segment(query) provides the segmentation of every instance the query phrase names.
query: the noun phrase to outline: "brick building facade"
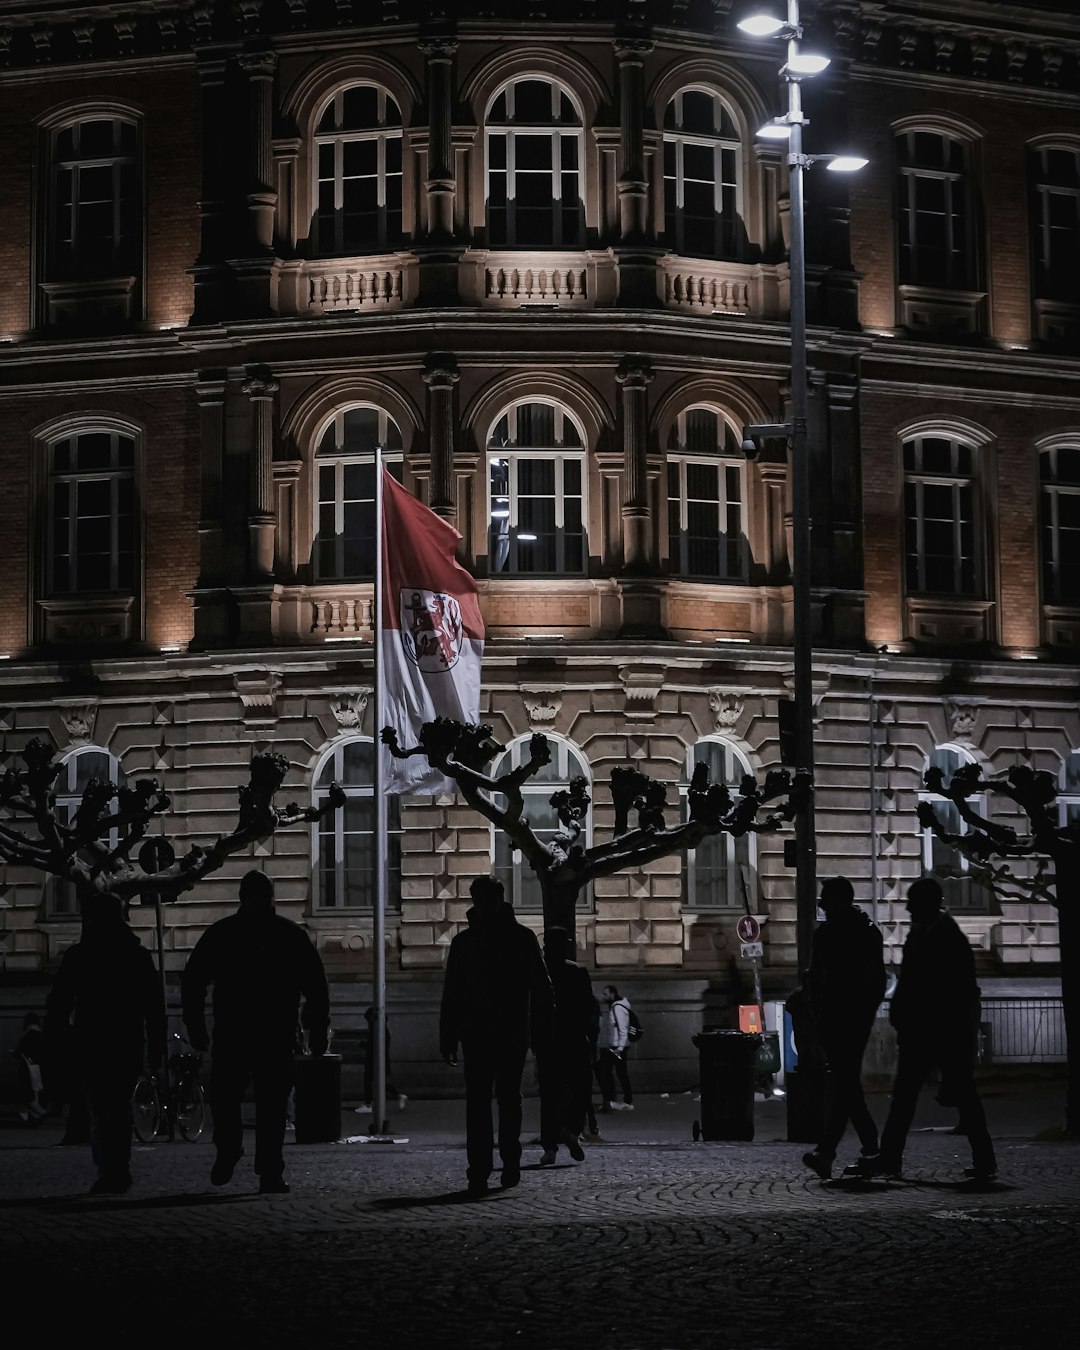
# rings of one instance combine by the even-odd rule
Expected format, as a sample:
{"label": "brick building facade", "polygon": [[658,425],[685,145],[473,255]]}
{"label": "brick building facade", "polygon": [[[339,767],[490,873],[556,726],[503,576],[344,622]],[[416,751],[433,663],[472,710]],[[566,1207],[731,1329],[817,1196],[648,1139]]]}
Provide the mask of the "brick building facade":
{"label": "brick building facade", "polygon": [[[372,458],[376,443],[409,487],[460,530],[488,624],[483,711],[511,756],[534,729],[557,742],[554,783],[583,772],[592,783],[594,837],[612,826],[605,785],[615,764],[634,763],[680,790],[699,759],[733,779],[779,763],[777,704],[791,683],[790,497],[785,447],[742,455],[742,425],[783,420],[788,373],[786,160],[756,129],[780,109],[779,48],[741,35],[729,0],[573,0],[545,6],[328,0],[50,7],[0,0],[2,455],[0,641],[0,747],[8,763],[31,735],[47,735],[66,758],[61,797],[98,770],[159,777],[174,800],[174,833],[205,841],[226,827],[251,753],[269,745],[289,756],[287,791],[302,799],[343,780],[351,802],[335,828],[282,832],[254,860],[276,879],[280,910],[306,924],[333,979],[339,1027],[359,1027],[371,978]],[[906,882],[936,865],[992,991],[1052,989],[1058,955],[1052,909],[994,898],[919,832],[915,809],[927,765],[1050,768],[1080,807],[1080,289],[1080,45],[1072,4],[806,3],[807,39],[833,61],[805,90],[810,154],[853,147],[871,161],[853,181],[813,170],[807,200],[819,874],[848,874],[899,952]],[[690,1029],[723,1017],[746,977],[734,925],[746,907],[763,919],[766,992],[791,988],[795,948],[793,884],[778,837],[760,836],[598,882],[578,916],[581,959],[665,1021],[646,1047],[657,1083],[685,1077]],[[394,1041],[418,1078],[435,1083],[433,1019],[446,949],[464,915],[469,879],[496,866],[537,924],[530,878],[487,825],[454,799],[404,799],[395,823],[388,957]],[[36,999],[79,926],[64,888],[10,867],[0,883],[0,947],[7,1012]],[[203,927],[233,906],[239,857],[168,911],[167,964],[174,976]],[[542,825],[551,781],[530,807]],[[153,914],[132,913],[151,941]]]}

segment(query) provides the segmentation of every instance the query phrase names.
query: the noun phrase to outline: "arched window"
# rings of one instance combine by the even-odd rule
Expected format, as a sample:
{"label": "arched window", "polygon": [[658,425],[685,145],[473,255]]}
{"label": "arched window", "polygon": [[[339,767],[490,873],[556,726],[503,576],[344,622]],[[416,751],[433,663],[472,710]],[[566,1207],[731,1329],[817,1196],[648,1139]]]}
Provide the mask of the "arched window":
{"label": "arched window", "polygon": [[97,116],[75,121],[51,131],[48,218],[45,273],[47,282],[79,282],[137,276],[141,270],[141,211],[138,166],[138,128],[133,120],[117,116]]}
{"label": "arched window", "polygon": [[1077,266],[1077,258],[1080,254],[1080,149],[1066,146],[1044,146],[1031,151],[1029,167],[1032,199],[1032,228],[1035,267],[1033,290],[1036,298],[1080,304],[1080,270]]}
{"label": "arched window", "polygon": [[316,244],[319,255],[360,254],[395,247],[403,239],[402,192],[403,135],[400,109],[389,93],[375,84],[360,83],[335,92],[319,118],[315,135]]}
{"label": "arched window", "polygon": [[315,580],[366,580],[374,576],[376,538],[375,503],[375,451],[382,446],[384,466],[401,482],[402,468],[402,438],[398,425],[384,410],[364,403],[340,409],[326,425],[318,441],[315,457],[316,489],[314,493],[313,566]]}
{"label": "arched window", "polygon": [[978,596],[984,587],[974,445],[958,436],[936,435],[914,436],[903,443],[905,510],[905,549],[907,593],[959,596]]}
{"label": "arched window", "polygon": [[[74,750],[62,760],[60,773],[53,786],[56,794],[55,810],[57,821],[63,825],[70,825],[82,800],[83,792],[92,780],[112,783],[118,788],[126,785],[126,778],[117,758],[106,749],[96,746],[85,746]],[[75,917],[79,914],[75,885],[57,878],[50,878],[46,888],[46,908],[49,915],[55,918]],[[112,848],[120,842],[115,830],[103,840]]]}
{"label": "arched window", "polygon": [[1047,448],[1040,453],[1042,582],[1044,603],[1080,606],[1080,444]]}
{"label": "arched window", "polygon": [[673,575],[731,581],[747,580],[749,557],[745,513],[745,457],[740,450],[740,436],[732,421],[716,410],[702,405],[679,413],[669,435],[667,459],[668,493],[668,553],[670,570]]}
{"label": "arched window", "polygon": [[93,593],[130,593],[135,589],[136,557],[136,519],[134,493],[135,441],[133,433],[113,428],[91,426],[64,434],[47,444],[48,467],[47,590],[54,597]]}
{"label": "arched window", "polygon": [[719,95],[709,90],[689,88],[678,92],[666,108],[664,123],[664,188],[665,232],[668,244],[679,254],[725,259],[739,259],[743,250],[740,156],[741,148],[738,129],[731,109]]}
{"label": "arched window", "polygon": [[580,575],[586,571],[588,554],[586,528],[585,477],[586,466],[583,433],[574,419],[561,405],[539,402],[515,404],[498,418],[488,439],[489,493],[489,572],[491,576]]}
{"label": "arched window", "polygon": [[[552,752],[551,761],[521,786],[524,805],[522,817],[542,840],[546,841],[558,833],[561,827],[550,799],[557,792],[568,789],[572,778],[583,777],[588,784],[591,779],[588,765],[579,752],[568,742],[559,737],[549,735]],[[542,894],[534,872],[504,832],[492,827],[493,872],[503,881],[507,895],[516,909],[537,912],[542,909]],[[528,758],[529,737],[523,737],[510,744],[490,769],[493,777],[516,768]],[[590,807],[585,826],[585,846],[592,842],[592,812]],[[588,895],[579,894],[579,906],[588,905]]]}
{"label": "arched window", "polygon": [[899,232],[899,280],[901,284],[958,290],[976,290],[978,269],[975,243],[973,187],[971,181],[970,148],[966,142],[935,131],[910,129],[897,136]]}
{"label": "arched window", "polygon": [[[922,861],[924,873],[935,877],[941,885],[948,905],[953,909],[977,913],[991,912],[992,896],[985,884],[970,874],[969,861],[954,847],[941,840],[928,828],[923,833]],[[947,786],[958,769],[974,762],[972,756],[962,748],[947,745],[934,748],[925,767],[941,769]],[[923,789],[919,793],[919,800],[931,803],[939,820],[949,833],[964,834],[967,829],[955,804]],[[973,810],[985,816],[988,809],[986,794],[976,794],[968,800]]]}
{"label": "arched window", "polygon": [[[685,851],[683,866],[683,902],[685,908],[697,910],[718,909],[755,909],[756,887],[753,876],[756,865],[756,838],[751,832],[738,837],[727,833],[712,835],[696,847]],[[720,738],[705,738],[690,748],[687,760],[687,778],[679,789],[685,816],[688,785],[698,764],[706,764],[711,782],[726,784],[733,792],[737,791],[744,776],[751,773],[750,765],[740,751],[728,741]]]}
{"label": "arched window", "polygon": [[[345,806],[324,816],[312,828],[312,866],[315,879],[315,908],[336,910],[371,908],[375,900],[376,828],[376,809],[374,797],[374,744],[369,738],[354,738],[337,742],[315,770],[313,790],[313,806],[324,805],[332,783],[339,783],[346,796]],[[387,904],[394,909],[399,908],[401,883],[401,830],[397,795],[387,796]]]}
{"label": "arched window", "polygon": [[583,135],[581,114],[569,93],[556,82],[530,76],[513,79],[491,101],[486,120],[488,242],[494,247],[579,247],[583,236],[583,206],[582,179]]}

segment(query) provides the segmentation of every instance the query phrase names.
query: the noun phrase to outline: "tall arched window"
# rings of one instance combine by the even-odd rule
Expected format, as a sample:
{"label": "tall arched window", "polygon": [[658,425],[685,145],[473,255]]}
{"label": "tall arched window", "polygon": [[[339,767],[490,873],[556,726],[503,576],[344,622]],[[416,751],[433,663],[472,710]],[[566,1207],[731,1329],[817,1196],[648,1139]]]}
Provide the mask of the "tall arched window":
{"label": "tall arched window", "polygon": [[971,181],[970,144],[937,131],[912,129],[901,132],[897,137],[899,233],[899,280],[901,284],[958,290],[975,290],[978,270],[975,241],[973,187]]}
{"label": "tall arched window", "polygon": [[[577,749],[560,737],[549,735],[552,752],[551,761],[521,786],[524,805],[522,817],[542,840],[546,841],[558,833],[561,827],[550,799],[557,792],[567,789],[574,777],[584,777],[589,784],[591,777],[588,765]],[[503,881],[507,895],[516,909],[537,912],[542,909],[542,894],[534,872],[503,831],[492,828],[493,871]],[[528,758],[529,737],[523,737],[511,743],[493,765],[490,773],[494,776],[518,767]],[[585,827],[585,844],[590,846],[592,839],[592,813],[590,808]],[[587,905],[588,897],[583,892],[579,897],[579,905]]]}
{"label": "tall arched window", "polygon": [[[60,774],[53,785],[56,794],[55,811],[57,820],[63,825],[70,825],[81,802],[83,793],[92,780],[111,782],[119,788],[126,785],[126,778],[117,758],[104,748],[97,746],[84,746],[74,750],[62,760]],[[55,918],[75,917],[79,914],[75,885],[57,878],[50,878],[46,888],[46,908],[49,915]],[[116,847],[120,839],[114,830],[105,841],[111,847]]]}
{"label": "tall arched window", "polygon": [[93,593],[130,593],[134,590],[136,569],[135,440],[133,433],[114,428],[90,426],[69,432],[48,443],[47,592],[54,597]]}
{"label": "tall arched window", "polygon": [[588,558],[585,492],[586,460],[582,430],[568,412],[558,404],[529,402],[514,405],[497,420],[488,439],[489,493],[489,571],[491,575],[583,575]]}
{"label": "tall arched window", "polygon": [[[338,783],[346,794],[345,806],[322,817],[312,828],[312,867],[315,880],[315,906],[319,909],[366,909],[374,904],[376,885],[376,811],[374,797],[374,744],[367,738],[355,738],[337,742],[316,768],[313,786],[313,806],[324,805],[332,783]],[[387,903],[393,908],[399,908],[401,883],[401,830],[397,795],[387,796]]]}
{"label": "tall arched window", "polygon": [[141,273],[141,211],[138,166],[138,128],[133,120],[117,116],[97,116],[71,122],[50,132],[50,168],[46,268],[46,282],[73,282],[135,277]]}
{"label": "tall arched window", "polygon": [[[738,837],[725,833],[710,836],[695,848],[686,850],[683,865],[683,904],[688,909],[706,909],[756,909],[756,884],[754,880],[756,861],[755,837],[751,832]],[[685,815],[689,782],[698,764],[706,764],[711,782],[726,784],[733,792],[737,791],[744,776],[752,772],[743,754],[727,740],[709,737],[697,742],[688,752],[686,781],[679,787]]]}
{"label": "tall arched window", "polygon": [[403,234],[402,202],[403,138],[401,113],[391,94],[375,84],[360,83],[334,93],[319,118],[315,135],[316,244],[319,255],[358,254],[396,247]]}
{"label": "tall arched window", "polygon": [[375,562],[375,451],[382,446],[384,466],[400,481],[402,472],[402,438],[398,425],[383,409],[365,404],[339,409],[325,426],[316,447],[312,567],[316,581],[372,579]]}
{"label": "tall arched window", "polygon": [[1046,146],[1032,150],[1030,158],[1030,172],[1032,203],[1032,229],[1035,265],[1033,291],[1037,298],[1075,303],[1080,302],[1080,268],[1076,265],[1080,251],[1080,149],[1068,146]]}
{"label": "tall arched window", "polygon": [[1040,523],[1043,599],[1047,604],[1080,605],[1080,443],[1044,449],[1040,454]]}
{"label": "tall arched window", "polygon": [[944,435],[919,435],[903,441],[906,582],[908,593],[959,596],[978,596],[984,588],[981,529],[975,460],[976,447],[960,437]]}
{"label": "tall arched window", "polygon": [[667,458],[668,494],[668,553],[670,569],[673,575],[731,581],[747,580],[749,561],[745,503],[745,458],[740,448],[740,437],[732,421],[715,409],[699,406],[679,413],[669,435]]}
{"label": "tall arched window", "polygon": [[732,110],[718,94],[706,89],[687,88],[676,94],[666,109],[664,123],[664,186],[665,232],[668,243],[679,254],[735,260],[743,253],[743,243],[739,131]]}
{"label": "tall arched window", "polygon": [[554,81],[533,77],[512,79],[492,100],[486,117],[487,211],[489,242],[496,247],[579,247],[583,236],[583,197],[582,186],[583,134],[581,113],[569,93]]}
{"label": "tall arched window", "polygon": [[[971,874],[969,862],[957,849],[941,840],[928,828],[923,833],[922,861],[924,873],[935,877],[942,887],[949,908],[977,913],[988,913],[992,907],[992,895],[987,886]],[[975,761],[963,748],[945,745],[934,748],[925,767],[941,769],[947,786],[958,769]],[[954,803],[922,789],[919,793],[919,800],[931,803],[938,818],[949,833],[966,834],[967,829]],[[982,815],[987,815],[988,805],[986,794],[976,794],[969,799],[969,806]]]}

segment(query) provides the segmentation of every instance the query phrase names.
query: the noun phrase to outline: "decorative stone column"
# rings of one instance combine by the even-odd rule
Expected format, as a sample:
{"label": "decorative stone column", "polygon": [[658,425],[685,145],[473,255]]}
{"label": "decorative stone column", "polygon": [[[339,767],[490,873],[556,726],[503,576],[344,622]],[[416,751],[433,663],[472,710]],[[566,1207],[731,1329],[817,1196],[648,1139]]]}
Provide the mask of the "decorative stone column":
{"label": "decorative stone column", "polygon": [[250,544],[250,568],[254,578],[272,580],[275,552],[275,488],[273,474],[273,401],[279,386],[275,380],[255,377],[247,380],[242,387],[251,400],[253,412],[252,442],[250,460],[248,525]]}
{"label": "decorative stone column", "polygon": [[621,389],[621,400],[624,486],[621,510],[624,560],[624,571],[630,573],[647,573],[650,568],[650,538],[651,516],[648,498],[647,455],[647,386],[655,376],[646,363],[628,358],[621,364],[616,373],[616,379]]}
{"label": "decorative stone column", "polygon": [[228,62],[225,53],[198,53],[197,65],[201,86],[202,158],[201,195],[198,203],[200,218],[200,251],[191,272],[194,282],[194,317],[196,322],[213,322],[224,316],[229,272],[224,262],[230,251],[230,198],[227,169],[229,142],[221,130],[231,124],[227,101]]}
{"label": "decorative stone column", "polygon": [[226,385],[223,372],[219,378],[215,372],[215,377],[203,379],[195,388],[200,413],[201,470],[201,495],[199,525],[200,545],[200,586],[207,586],[222,579],[224,571],[223,536],[224,519],[223,501],[224,411]]}
{"label": "decorative stone column", "polygon": [[249,83],[248,106],[249,139],[247,164],[249,184],[246,196],[248,215],[248,251],[254,255],[273,253],[274,221],[277,199],[274,183],[272,139],[273,104],[273,83],[277,62],[276,53],[265,51],[242,54],[238,59],[239,66],[246,73]]}
{"label": "decorative stone column", "polygon": [[427,97],[429,122],[427,172],[424,184],[426,199],[426,231],[431,241],[445,241],[453,237],[456,170],[451,139],[453,104],[452,63],[457,47],[456,40],[449,38],[422,39],[418,45],[427,60]]}
{"label": "decorative stone column", "polygon": [[438,354],[429,358],[422,376],[428,389],[427,414],[429,433],[430,475],[430,507],[436,514],[454,524],[457,516],[454,475],[454,429],[453,390],[459,379],[453,357],[448,354]]}
{"label": "decorative stone column", "polygon": [[643,59],[653,48],[653,43],[647,39],[615,39],[614,47],[619,66],[619,80],[621,163],[617,187],[620,219],[620,237],[623,242],[640,243],[646,238],[648,229],[648,185],[645,170],[644,127],[645,112]]}

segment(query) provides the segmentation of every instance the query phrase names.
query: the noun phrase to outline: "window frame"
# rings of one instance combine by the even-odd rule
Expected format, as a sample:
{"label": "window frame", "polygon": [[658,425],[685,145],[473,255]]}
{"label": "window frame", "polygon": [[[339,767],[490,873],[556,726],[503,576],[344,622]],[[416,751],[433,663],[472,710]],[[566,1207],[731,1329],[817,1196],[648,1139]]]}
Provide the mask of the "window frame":
{"label": "window frame", "polygon": [[[664,213],[664,234],[676,253],[683,256],[701,256],[723,261],[741,262],[745,253],[743,239],[739,238],[738,227],[744,220],[744,175],[742,138],[725,137],[718,131],[713,136],[666,127],[666,108],[662,132],[661,191]],[[685,244],[686,224],[684,199],[685,193],[685,149],[687,145],[711,148],[713,156],[714,241],[712,251],[702,254],[689,253]],[[716,90],[704,85],[687,85],[676,91],[668,102],[668,107],[676,105],[676,118],[681,118],[681,101],[687,92],[707,95],[726,114],[737,131],[739,123],[735,110],[724,96]],[[725,199],[730,195],[734,197],[730,226],[734,242],[730,251],[723,248],[724,212]],[[723,162],[725,151],[734,155],[735,181],[731,184],[724,183]],[[667,145],[674,147],[675,174],[669,174],[667,164]],[[673,181],[675,202],[672,211],[668,209],[668,183]]]}
{"label": "window frame", "polygon": [[[105,747],[97,744],[86,744],[73,747],[60,759],[61,774],[54,783],[56,816],[63,823],[69,825],[82,800],[82,790],[75,791],[78,780],[78,761],[88,755],[104,756],[108,760],[109,781],[119,788],[126,785],[126,777],[119,758]],[[45,918],[60,921],[79,919],[80,915],[75,885],[55,875],[45,879]],[[108,836],[109,848],[116,848],[119,842],[119,833],[114,829]],[[64,779],[63,790],[59,786]]]}
{"label": "window frame", "polygon": [[[987,915],[995,912],[993,892],[970,872],[970,862],[956,849],[937,839],[932,830],[927,828],[921,831],[920,857],[924,875],[934,877],[941,885],[947,905],[951,911],[969,915]],[[924,772],[932,767],[940,767],[948,783],[957,769],[978,762],[974,754],[963,746],[948,741],[934,747],[924,764]],[[967,834],[968,830],[953,802],[925,789],[922,777],[917,800],[932,804],[949,832]],[[934,853],[954,855],[957,877],[939,873]],[[971,808],[986,817],[989,809],[988,793],[978,793],[969,798]],[[950,769],[942,759],[947,755],[956,757],[956,764]],[[982,899],[972,902],[972,894],[981,894]]]}
{"label": "window frame", "polygon": [[[1032,294],[1034,299],[1080,304],[1080,285],[1071,272],[1052,269],[1054,228],[1051,221],[1050,198],[1055,195],[1067,198],[1073,202],[1074,224],[1071,234],[1073,258],[1080,250],[1080,146],[1066,143],[1048,143],[1029,147],[1028,171],[1031,200],[1030,224],[1032,243]],[[1075,187],[1052,182],[1046,159],[1052,153],[1071,155],[1073,159]],[[1067,294],[1062,294],[1070,277],[1073,283]],[[1071,250],[1067,242],[1062,249],[1067,255]]]}
{"label": "window frame", "polygon": [[[399,102],[391,91],[375,80],[354,80],[335,89],[320,105],[312,121],[311,191],[312,195],[312,228],[315,258],[362,256],[366,253],[392,251],[405,243],[405,150],[404,121]],[[376,142],[376,171],[374,175],[359,175],[355,177],[375,177],[377,199],[377,227],[375,240],[361,252],[348,247],[345,240],[343,202],[345,183],[353,179],[344,175],[345,144]],[[380,122],[374,127],[319,132],[319,126],[331,106],[339,108],[338,123],[343,119],[343,99],[348,92],[359,87],[375,89]],[[333,247],[326,247],[322,237],[321,188],[324,182],[332,182],[334,188]],[[322,177],[320,162],[324,145],[334,148],[334,178]],[[392,139],[400,143],[400,166],[396,172],[387,170],[387,145]],[[395,235],[389,226],[393,210],[389,188],[394,179],[397,183],[399,227]],[[386,121],[388,104],[393,104],[398,120],[396,124]]]}
{"label": "window frame", "polygon": [[[727,453],[718,434],[716,454],[697,452],[688,446],[687,416],[705,410],[715,416],[718,426],[736,436],[740,434],[733,418],[723,410],[706,403],[694,403],[679,411],[672,423],[665,452],[665,490],[667,531],[667,563],[670,575],[680,579],[743,585],[749,582],[751,555],[749,540],[747,465],[742,451]],[[717,523],[731,516],[732,502],[727,490],[730,471],[737,473],[739,489],[737,507],[740,525],[738,537],[738,568],[736,572],[727,571],[724,565],[727,546],[719,550],[717,571],[690,571],[688,523],[691,503],[687,483],[689,465],[716,467],[718,488]],[[679,530],[677,544],[679,555],[676,566],[671,524],[675,499],[671,491],[671,469],[677,468],[679,483]],[[728,540],[730,532],[717,528],[717,540]]]}
{"label": "window frame", "polygon": [[[1060,481],[1056,469],[1056,457],[1060,451],[1072,451],[1080,458],[1080,436],[1072,443],[1064,441],[1038,447],[1039,463],[1039,562],[1043,603],[1065,607],[1080,607],[1080,524],[1063,528],[1060,523],[1061,501],[1064,497],[1080,498],[1080,474],[1074,482]],[[1068,593],[1063,590],[1060,579],[1062,547],[1071,533],[1076,535],[1073,546],[1076,553],[1078,582],[1075,589]],[[1051,477],[1044,474],[1044,464],[1049,460],[1053,466]]]}
{"label": "window frame", "polygon": [[[590,799],[583,830],[584,847],[591,847],[593,840],[593,777],[590,765],[582,749],[565,737],[553,732],[544,732],[553,750],[553,758],[560,775],[556,780],[530,778],[520,786],[525,804],[521,818],[528,820],[528,804],[531,799],[548,799],[557,792],[567,790],[573,777],[584,776]],[[531,871],[520,850],[511,846],[508,836],[491,822],[489,826],[489,855],[492,872],[503,880],[507,897],[519,913],[542,914],[542,901],[528,902],[524,874]],[[520,765],[525,757],[531,738],[530,733],[512,739],[492,764],[490,773],[493,777]],[[578,891],[577,912],[588,912],[591,907],[591,886]],[[498,855],[500,838],[506,841],[510,856],[508,862],[499,864]],[[555,828],[541,832],[541,837],[555,834],[560,827],[556,824]],[[539,884],[533,879],[532,884],[539,897]],[[574,771],[574,763],[581,767],[581,775]]]}
{"label": "window frame", "polygon": [[[42,279],[47,282],[88,285],[127,276],[141,278],[143,271],[142,251],[146,232],[143,205],[143,130],[141,120],[130,112],[108,109],[79,108],[69,112],[63,120],[44,128],[48,169],[44,184],[45,208],[45,229]],[[77,243],[80,197],[76,184],[84,171],[106,168],[111,170],[112,194],[111,266],[106,269],[79,266]],[[113,123],[113,151],[106,155],[76,155],[70,159],[59,158],[58,141],[67,132],[71,132],[75,142],[86,124],[107,121]],[[61,249],[59,177],[64,172],[72,173],[72,187],[68,209],[68,223],[71,239],[71,257],[67,266],[62,266],[59,259]],[[123,170],[130,167],[130,270],[121,265],[126,261],[120,250],[123,233]],[[121,124],[132,128],[134,145],[130,154],[118,150]]]}
{"label": "window frame", "polygon": [[[758,867],[757,836],[751,831],[737,839],[727,831],[715,836],[708,843],[723,848],[722,868],[724,900],[697,900],[699,848],[688,848],[682,851],[682,905],[685,912],[706,913],[747,912],[747,899],[752,905],[757,893],[756,882]],[[687,747],[685,779],[679,786],[680,818],[685,821],[688,817],[688,795],[691,778],[698,763],[698,752],[700,746],[716,746],[722,751],[725,761],[725,780],[729,788],[737,789],[744,775],[753,775],[754,771],[745,752],[730,739],[720,734],[703,736]],[[745,849],[745,858],[737,857],[741,847]],[[735,768],[728,777],[729,764]],[[740,888],[745,886],[745,898]]]}
{"label": "window frame", "polygon": [[[914,126],[894,131],[897,192],[896,230],[897,276],[899,285],[946,291],[973,291],[978,289],[981,267],[977,244],[976,199],[971,140],[950,131],[930,126]],[[944,281],[927,279],[925,255],[920,263],[918,218],[921,212],[917,201],[919,181],[940,181],[943,185],[944,206],[940,214],[944,216],[947,245],[944,251],[946,262]],[[915,163],[915,140],[918,135],[935,136],[942,142],[959,148],[963,166],[959,169],[937,168]],[[954,202],[956,184],[962,185],[964,200],[959,209]],[[908,225],[908,241],[903,242],[905,217]],[[950,158],[942,151],[942,166]]]}
{"label": "window frame", "polygon": [[[519,73],[500,85],[488,100],[483,122],[484,150],[483,181],[484,218],[489,247],[497,249],[579,250],[585,247],[586,146],[584,114],[578,98],[566,84],[546,73]],[[519,240],[520,227],[516,208],[518,175],[542,177],[542,170],[517,168],[518,148],[514,142],[526,136],[551,139],[551,155],[547,172],[551,181],[551,238],[549,242],[534,243]],[[552,121],[544,123],[518,123],[513,120],[516,87],[521,83],[546,83],[551,89]],[[505,175],[505,203],[495,209],[504,212],[504,238],[500,238],[493,222],[492,177],[496,172]],[[565,237],[565,218],[569,208],[564,206],[563,177],[572,173],[576,180],[577,191],[572,238]],[[563,96],[569,101],[577,117],[576,124],[558,122],[557,103]],[[505,165],[499,169],[492,166],[492,142],[497,137],[505,137]],[[506,98],[508,120],[504,123],[492,123],[491,111],[502,96]],[[563,141],[574,143],[576,164],[571,170],[563,168]]]}
{"label": "window frame", "polygon": [[[347,576],[343,567],[332,574],[324,574],[321,567],[320,534],[320,518],[323,507],[332,504],[335,518],[334,546],[336,564],[343,564],[345,507],[350,504],[344,497],[344,472],[347,465],[373,466],[376,458],[375,450],[351,451],[343,448],[346,415],[354,410],[369,409],[377,413],[383,466],[401,483],[404,470],[404,443],[401,428],[394,416],[379,404],[367,401],[354,401],[336,408],[324,422],[315,437],[312,454],[311,513],[312,544],[310,553],[313,584],[350,584],[374,581],[374,532],[371,571]],[[333,467],[335,491],[332,503],[322,495],[322,469]],[[323,452],[321,446],[332,429],[337,433],[337,444],[332,452]],[[371,503],[374,511],[374,474],[372,498],[352,498],[353,504]],[[391,427],[398,444],[387,450],[387,441],[391,439]]]}
{"label": "window frame", "polygon": [[[968,435],[950,430],[929,429],[905,434],[900,441],[903,489],[902,512],[904,575],[906,593],[910,596],[930,596],[968,599],[984,597],[987,585],[986,572],[980,454],[984,448]],[[926,583],[927,573],[925,491],[927,487],[948,488],[951,499],[952,554],[953,583],[949,590],[930,590]],[[954,465],[948,473],[927,471],[919,464],[909,469],[907,462],[908,446],[914,446],[916,459],[921,458],[923,442],[930,440],[949,441]],[[971,578],[969,587],[965,587],[962,494],[966,490],[970,504],[971,534]],[[960,449],[967,450],[971,464],[970,473],[964,474],[956,464]],[[915,511],[909,510],[909,488],[916,501]],[[914,549],[909,544],[909,533],[913,523],[915,534]],[[913,560],[915,573],[913,585],[912,567]]]}
{"label": "window frame", "polygon": [[[140,558],[139,502],[138,483],[139,436],[135,428],[114,422],[88,421],[56,430],[44,441],[46,510],[45,529],[44,596],[52,600],[94,595],[135,596],[139,590]],[[110,586],[80,589],[77,578],[79,554],[78,539],[80,517],[77,510],[78,489],[81,484],[109,482]],[[111,439],[110,466],[106,469],[58,470],[53,466],[57,447],[66,441],[77,442],[84,436],[105,435]],[[69,484],[69,507],[67,521],[69,565],[76,575],[76,584],[58,588],[55,574],[57,558],[57,529],[56,488],[62,483]],[[131,503],[129,520],[130,542],[129,585],[121,585],[121,537],[120,484],[130,482]],[[127,467],[118,463],[120,438],[131,442],[131,465]]]}
{"label": "window frame", "polygon": [[[337,782],[346,796],[346,805],[313,822],[310,835],[312,892],[311,907],[313,916],[373,913],[377,887],[374,866],[369,874],[369,898],[358,903],[328,904],[324,902],[323,865],[323,836],[333,836],[335,852],[334,863],[335,892],[348,896],[349,892],[346,869],[345,830],[348,801],[370,802],[370,829],[349,831],[350,834],[362,834],[372,839],[372,857],[376,857],[375,839],[377,824],[375,789],[377,743],[367,735],[343,735],[326,748],[313,767],[311,781],[311,805],[317,809],[328,800],[330,783]],[[388,837],[386,902],[388,911],[399,912],[401,896],[401,846],[403,832],[400,821],[400,800],[397,794],[387,794],[387,831]],[[346,784],[343,753],[348,745],[365,744],[372,748],[371,784]],[[329,765],[331,772],[324,785],[321,781]]]}

